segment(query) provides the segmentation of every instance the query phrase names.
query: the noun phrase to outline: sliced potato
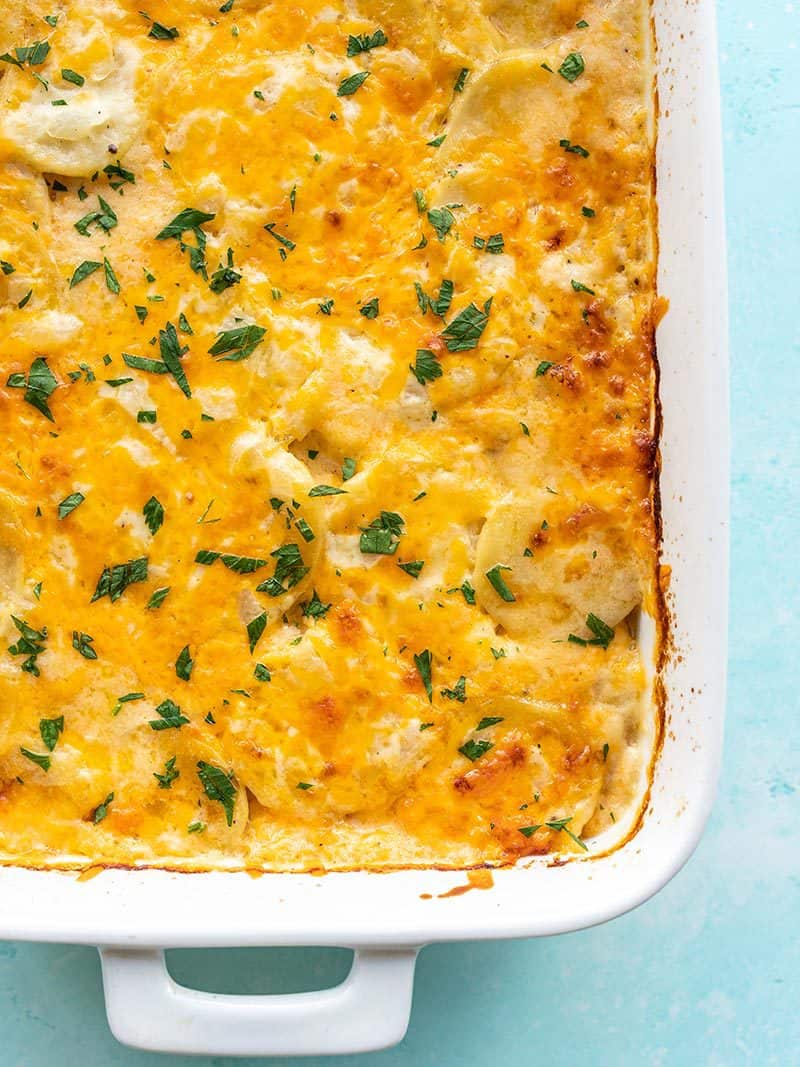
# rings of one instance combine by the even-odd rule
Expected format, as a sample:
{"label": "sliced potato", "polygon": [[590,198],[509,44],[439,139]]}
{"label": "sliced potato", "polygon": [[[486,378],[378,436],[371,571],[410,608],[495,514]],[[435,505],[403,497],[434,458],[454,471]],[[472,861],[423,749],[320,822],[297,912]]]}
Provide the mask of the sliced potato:
{"label": "sliced potato", "polygon": [[499,504],[485,523],[477,545],[474,583],[479,601],[492,618],[514,636],[544,641],[566,639],[570,632],[588,639],[593,635],[585,626],[590,612],[612,628],[624,619],[642,599],[642,582],[634,546],[620,521],[589,502],[581,502],[566,494],[551,494],[544,491],[523,500],[516,499]]}
{"label": "sliced potato", "polygon": [[[0,200],[6,205],[0,230],[0,259],[11,264],[13,273],[0,272],[0,309],[7,304],[14,310],[29,290],[36,289],[37,293],[47,294],[50,301],[55,287],[56,269],[52,254],[51,214],[47,188],[42,176],[21,165],[9,164],[0,169]],[[15,341],[14,350],[19,352],[19,346]],[[3,117],[0,112],[0,129]]]}
{"label": "sliced potato", "polygon": [[544,151],[569,134],[579,112],[581,89],[543,69],[549,55],[542,51],[522,50],[506,53],[468,83],[451,116],[447,138],[442,147],[443,179],[432,189],[432,203],[457,203],[469,206],[491,203],[505,194],[497,183],[497,166],[487,165],[499,154],[510,159],[536,161]]}
{"label": "sliced potato", "polygon": [[[97,22],[86,30],[88,36],[97,38],[97,51],[106,53],[96,68],[87,70],[84,84],[77,87],[70,83],[58,85],[59,98],[66,100],[66,106],[52,107],[53,96],[25,70],[13,67],[5,73],[0,90],[0,135],[13,144],[18,157],[39,171],[79,177],[88,177],[130,146],[141,128],[144,118],[135,101],[134,84],[139,53],[131,44],[111,40],[101,23]],[[42,68],[52,77],[55,72]]]}
{"label": "sliced potato", "polygon": [[483,729],[470,731],[463,741],[492,746],[470,764],[461,756],[454,766],[456,790],[475,798],[487,811],[498,827],[507,829],[513,851],[524,851],[525,835],[519,835],[518,826],[569,818],[569,829],[578,836],[594,812],[606,773],[601,751],[590,743],[598,733],[590,722],[591,710],[582,714],[570,704],[550,702],[512,695],[500,695],[482,700],[476,710],[480,722],[489,723]]}
{"label": "sliced potato", "polygon": [[[277,596],[270,596],[270,602],[281,612],[285,612],[306,592],[313,579],[314,568],[323,550],[326,530],[323,510],[318,499],[308,496],[314,482],[306,466],[293,455],[267,436],[262,427],[258,426],[241,436],[232,448],[233,472],[247,483],[260,501],[273,502],[265,534],[259,534],[258,555],[264,559],[287,545],[295,545],[299,551],[302,567],[307,569],[305,575],[298,580],[291,579],[281,581],[287,591]],[[259,614],[255,596],[249,618]],[[263,582],[270,574],[265,567],[259,576]],[[275,557],[277,565],[281,558]]]}
{"label": "sliced potato", "polygon": [[[408,788],[438,743],[433,732],[420,730],[422,718],[431,715],[425,693],[407,685],[407,664],[387,654],[382,636],[370,633],[352,607],[317,624],[296,644],[291,633],[279,633],[266,639],[259,652],[273,674],[270,684],[250,699],[230,697],[218,714],[215,741],[240,782],[270,811],[303,819],[383,812]],[[345,655],[334,637],[340,624],[349,635]]]}
{"label": "sliced potato", "polygon": [[527,0],[481,0],[479,6],[481,11],[502,36],[506,43],[512,47],[541,46],[573,29],[577,21],[585,14],[586,0],[552,0],[546,3],[538,3]]}

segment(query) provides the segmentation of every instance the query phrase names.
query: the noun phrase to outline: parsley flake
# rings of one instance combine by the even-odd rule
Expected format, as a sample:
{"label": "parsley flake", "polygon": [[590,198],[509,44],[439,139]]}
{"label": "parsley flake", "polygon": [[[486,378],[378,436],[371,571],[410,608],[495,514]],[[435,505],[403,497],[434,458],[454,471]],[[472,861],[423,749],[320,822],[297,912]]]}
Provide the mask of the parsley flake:
{"label": "parsley flake", "polygon": [[237,791],[232,772],[226,772],[220,768],[200,760],[197,765],[198,776],[208,798],[221,804],[225,813],[227,825],[231,826],[233,821],[234,803]]}
{"label": "parsley flake", "polygon": [[377,28],[373,34],[351,35],[348,36],[347,57],[352,57],[375,48],[388,44],[388,38],[381,28]]}
{"label": "parsley flake", "polygon": [[58,519],[62,520],[72,513],[86,498],[81,492],[75,492],[63,499],[58,506]]}
{"label": "parsley flake", "polygon": [[346,97],[354,95],[367,79],[370,75],[370,71],[362,71],[344,78],[337,89],[337,97]]}

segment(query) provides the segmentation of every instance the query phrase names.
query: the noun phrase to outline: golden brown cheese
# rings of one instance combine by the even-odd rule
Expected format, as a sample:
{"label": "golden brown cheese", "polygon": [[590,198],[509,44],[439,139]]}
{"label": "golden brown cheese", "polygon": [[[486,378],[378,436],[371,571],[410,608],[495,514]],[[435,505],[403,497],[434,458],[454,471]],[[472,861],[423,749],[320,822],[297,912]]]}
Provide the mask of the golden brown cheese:
{"label": "golden brown cheese", "polygon": [[142,14],[140,0],[8,0],[0,17],[0,356],[2,621],[8,649],[0,659],[0,861],[33,864],[136,863],[285,870],[421,864],[460,866],[550,852],[582,854],[608,828],[631,829],[645,791],[655,732],[646,659],[637,639],[638,605],[656,606],[653,105],[648,8],[644,0],[300,0],[153,0]]}

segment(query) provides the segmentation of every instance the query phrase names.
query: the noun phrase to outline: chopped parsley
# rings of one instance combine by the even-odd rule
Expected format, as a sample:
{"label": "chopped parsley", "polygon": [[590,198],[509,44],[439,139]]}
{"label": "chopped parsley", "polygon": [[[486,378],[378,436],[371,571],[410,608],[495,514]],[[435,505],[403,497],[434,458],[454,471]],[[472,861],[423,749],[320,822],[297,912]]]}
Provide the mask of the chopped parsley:
{"label": "chopped parsley", "polygon": [[[179,243],[181,251],[188,251],[190,266],[193,271],[200,274],[203,278],[207,277],[205,254],[207,239],[205,232],[201,228],[203,224],[214,220],[217,214],[204,212],[195,208],[185,208],[155,236],[157,240],[177,239]],[[186,233],[192,234],[195,240],[195,245],[188,245],[183,238]]]}
{"label": "chopped parsley", "polygon": [[474,247],[480,250],[484,250],[491,254],[500,254],[504,252],[504,238],[502,233],[497,233],[486,238],[476,235],[473,239]]}
{"label": "chopped parsley", "polygon": [[571,282],[572,289],[576,292],[582,292],[587,293],[591,295],[596,295],[594,290],[590,288],[584,284],[573,279]]}
{"label": "chopped parsley", "polygon": [[440,286],[438,293],[435,297],[430,297],[419,283],[415,283],[415,288],[418,304],[423,315],[429,310],[443,319],[451,306],[454,290],[454,282],[449,279],[443,279]]}
{"label": "chopped parsley", "polygon": [[233,820],[234,803],[237,790],[232,774],[204,761],[199,761],[197,765],[198,776],[208,798],[221,804],[225,813],[227,825],[231,827]]}
{"label": "chopped parsley", "polygon": [[356,475],[357,465],[356,460],[352,458],[345,458],[342,465],[342,480],[346,482]]}
{"label": "chopped parsley", "polygon": [[475,762],[488,752],[493,747],[493,743],[484,739],[475,740],[469,739],[463,745],[459,747],[458,751],[470,761]]}
{"label": "chopped parsley", "polygon": [[400,569],[413,578],[417,579],[425,565],[425,561],[413,561],[405,563],[398,563],[397,565]]}
{"label": "chopped parsley", "polygon": [[457,77],[454,86],[454,93],[462,93],[466,85],[470,72],[469,68],[462,68]]}
{"label": "chopped parsley", "polygon": [[180,776],[180,772],[176,767],[176,755],[166,761],[163,773],[154,772],[154,776],[157,780],[161,789],[170,789],[174,781]]}
{"label": "chopped parsley", "polygon": [[137,701],[144,698],[145,694],[141,692],[132,692],[119,697],[111,713],[112,717],[116,717],[121,711],[123,704],[130,702]]}
{"label": "chopped parsley", "polygon": [[103,198],[98,195],[99,209],[88,213],[74,224],[76,230],[83,236],[89,236],[91,227],[95,225],[107,233],[118,225],[118,218],[112,207]]}
{"label": "chopped parsley", "polygon": [[252,654],[266,627],[267,620],[267,616],[266,612],[262,612],[248,623],[246,629],[250,653]]}
{"label": "chopped parsley", "polygon": [[276,223],[272,222],[265,225],[263,228],[280,246],[280,256],[285,261],[287,257],[287,252],[295,251],[296,244],[288,238],[275,232]]}
{"label": "chopped parsley", "polygon": [[432,704],[432,653],[427,649],[422,652],[414,655],[414,663],[418,673],[422,681],[429,700]]}
{"label": "chopped parsley", "polygon": [[40,734],[45,747],[51,752],[55,749],[59,736],[63,732],[65,723],[64,716],[63,715],[50,719],[41,719],[39,725]]}
{"label": "chopped parsley", "polygon": [[281,596],[295,586],[309,573],[309,569],[305,564],[299,546],[295,543],[291,542],[281,546],[270,554],[276,560],[274,575],[258,585],[257,591],[266,592],[273,597]]}
{"label": "chopped parsley", "polygon": [[76,492],[69,495],[59,503],[57,512],[59,520],[62,520],[72,513],[86,498],[81,492]]}
{"label": "chopped parsley", "polygon": [[70,289],[75,287],[83,281],[101,268],[103,264],[97,261],[85,260],[76,267],[69,284]]}
{"label": "chopped parsley", "polygon": [[435,208],[428,211],[427,216],[428,220],[435,231],[440,242],[444,242],[445,238],[449,233],[455,221],[455,217],[449,207],[444,206],[440,208]]}
{"label": "chopped parsley", "polygon": [[302,613],[304,617],[312,618],[316,619],[325,617],[332,604],[326,604],[321,601],[316,590],[314,590],[310,601],[303,603],[302,608]]}
{"label": "chopped parsley", "polygon": [[535,376],[538,377],[543,376],[555,365],[550,361],[541,361],[538,365],[536,369]]}
{"label": "chopped parsley", "polygon": [[453,688],[441,688],[441,694],[444,698],[461,703],[466,702],[466,677],[462,675],[458,679]]}
{"label": "chopped parsley", "polygon": [[95,809],[92,815],[92,820],[94,824],[98,824],[106,818],[108,814],[108,809],[114,799],[114,793],[112,790],[106,797]]}
{"label": "chopped parsley", "polygon": [[38,66],[43,64],[50,51],[50,44],[46,41],[37,41],[31,45],[14,48],[14,57],[7,53],[0,55],[0,61],[6,62],[21,68],[26,63],[30,66]]}
{"label": "chopped parsley", "polygon": [[359,308],[359,313],[365,318],[369,320],[373,320],[378,318],[380,312],[379,301],[379,297],[373,297]]}
{"label": "chopped parsley", "polygon": [[146,606],[147,609],[154,610],[159,608],[163,603],[170,591],[171,587],[160,587],[153,592],[150,597]]}
{"label": "chopped parsley", "polygon": [[183,715],[180,706],[170,699],[168,697],[154,709],[161,718],[149,721],[150,727],[155,731],[159,732],[168,729],[179,729],[190,721],[187,717]]}
{"label": "chopped parsley", "polygon": [[98,658],[97,653],[93,647],[94,638],[88,634],[78,631],[72,631],[72,647],[76,650],[87,660],[95,660]]}
{"label": "chopped parsley", "polygon": [[62,68],[61,75],[63,80],[80,87],[85,84],[85,78],[81,75],[73,70],[68,68]]}
{"label": "chopped parsley", "polygon": [[503,579],[501,571],[511,571],[512,567],[501,564],[497,564],[486,572],[485,576],[495,591],[502,600],[508,602],[515,602],[516,598]]}
{"label": "chopped parsley", "polygon": [[266,333],[266,329],[253,323],[226,331],[220,332],[216,341],[209,351],[212,356],[221,357],[220,362],[230,361],[234,362],[246,359],[253,353],[262,340]]}
{"label": "chopped parsley", "polygon": [[298,518],[295,523],[296,528],[307,544],[315,540],[315,535],[312,529],[304,518]]}
{"label": "chopped parsley", "polygon": [[36,677],[40,676],[40,670],[37,663],[38,656],[45,651],[45,644],[48,634],[46,626],[39,631],[23,620],[11,615],[11,619],[20,635],[17,642],[8,647],[9,654],[13,656],[26,656],[21,665],[21,670]]}
{"label": "chopped parsley", "polygon": [[585,67],[585,63],[583,57],[580,53],[572,52],[566,56],[558,70],[558,73],[569,82],[573,83],[584,73]]}
{"label": "chopped parsley", "polygon": [[400,538],[404,531],[404,518],[397,513],[381,511],[380,515],[365,528],[361,528],[359,547],[362,554],[373,554],[392,555],[396,552]]}
{"label": "chopped parsley", "polygon": [[568,828],[568,823],[572,821],[572,817],[549,821],[542,824],[536,824],[519,828],[519,832],[526,837],[530,837],[537,831],[543,827],[558,832],[564,832],[577,844],[585,851],[589,851],[588,847],[582,839],[576,835]]}
{"label": "chopped parsley", "polygon": [[162,360],[168,371],[172,376],[176,383],[187,398],[191,398],[192,394],[185,372],[181,364],[181,358],[188,351],[188,347],[181,345],[176,329],[172,323],[168,322],[164,330],[159,330],[159,344]]}
{"label": "chopped parsley", "polygon": [[589,613],[586,619],[586,626],[591,631],[594,636],[590,639],[584,639],[571,633],[569,634],[568,639],[570,642],[584,646],[598,646],[607,650],[615,635],[615,631],[596,615]]}
{"label": "chopped parsley", "polygon": [[104,274],[106,286],[109,291],[115,295],[120,293],[121,289],[120,285],[112,266],[108,259],[104,256],[103,264]]}
{"label": "chopped parsley", "polygon": [[[109,184],[113,191],[118,191],[125,183],[135,184],[136,178],[134,173],[122,167],[118,161],[104,166],[103,171],[109,180]],[[155,279],[149,278],[150,282]]]}
{"label": "chopped parsley", "polygon": [[20,745],[20,751],[23,756],[38,766],[46,772],[50,769],[51,763],[51,756],[47,754],[38,754]]}
{"label": "chopped parsley", "polygon": [[408,366],[421,386],[443,376],[443,371],[433,351],[425,349],[417,350],[415,363]]}
{"label": "chopped parsley", "polygon": [[567,139],[560,139],[559,144],[566,152],[578,155],[584,158],[588,158],[590,154],[589,151],[579,144],[573,144]]}
{"label": "chopped parsley", "polygon": [[375,48],[388,44],[388,38],[381,28],[377,28],[372,35],[348,35],[347,56],[352,57]]}
{"label": "chopped parsley", "polygon": [[91,600],[92,603],[108,595],[112,603],[119,599],[123,593],[130,585],[146,581],[148,574],[148,557],[141,557],[127,562],[104,567]]}
{"label": "chopped parsley", "polygon": [[165,515],[163,506],[156,497],[152,496],[145,504],[143,508],[143,512],[145,523],[151,534],[155,534],[163,523]]}
{"label": "chopped parsley", "polygon": [[188,645],[186,645],[181,650],[176,660],[175,669],[177,677],[186,681],[190,680],[194,664]]}
{"label": "chopped parsley", "polygon": [[196,553],[195,562],[208,567],[218,560],[226,567],[235,573],[242,574],[251,574],[267,565],[267,561],[263,559],[201,549]]}
{"label": "chopped parsley", "polygon": [[341,82],[337,90],[337,97],[346,97],[354,95],[367,79],[370,75],[370,71],[362,71],[344,78]]}
{"label": "chopped parsley", "polygon": [[153,21],[147,36],[157,40],[173,40],[179,37],[179,32],[177,28],[173,27],[169,28],[158,22]]}
{"label": "chopped parsley", "polygon": [[492,305],[493,298],[489,298],[485,303],[482,311],[473,302],[458,314],[442,333],[442,337],[446,342],[448,351],[453,352],[469,351],[475,348],[487,325]]}
{"label": "chopped parsley", "polygon": [[476,596],[475,591],[468,579],[467,581],[466,579],[458,589],[452,591],[461,591],[465,601],[468,605],[474,605],[476,602]]}
{"label": "chopped parsley", "polygon": [[234,257],[232,249],[228,247],[226,265],[220,264],[218,268],[211,274],[210,288],[212,292],[219,293],[239,283],[242,279],[242,275],[234,269]]}

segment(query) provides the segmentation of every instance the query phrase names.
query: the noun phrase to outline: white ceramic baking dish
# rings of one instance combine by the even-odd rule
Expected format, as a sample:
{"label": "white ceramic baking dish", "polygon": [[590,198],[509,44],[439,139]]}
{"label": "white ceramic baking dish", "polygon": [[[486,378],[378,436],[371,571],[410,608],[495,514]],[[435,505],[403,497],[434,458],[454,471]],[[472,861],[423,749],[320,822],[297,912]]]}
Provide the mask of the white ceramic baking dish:
{"label": "white ceramic baking dish", "polygon": [[[552,867],[540,862],[494,873],[494,889],[441,899],[437,895],[464,881],[464,875],[436,871],[251,877],[235,873],[179,874],[160,871],[108,871],[88,882],[60,873],[0,868],[0,937],[100,945],[109,1022],[119,1041],[151,1050],[228,1055],[347,1053],[383,1047],[401,1040],[409,1020],[416,952],[425,943],[445,940],[539,936],[578,929],[613,918],[646,900],[676,873],[696,846],[711,806],[720,758],[726,662],[728,471],[726,296],[720,125],[714,2],[655,0],[661,111],[659,136],[660,288],[672,305],[658,332],[664,424],[662,437],[664,560],[672,566],[670,603],[678,652],[666,671],[667,727],[642,828],[624,847],[604,857]],[[343,984],[331,990],[285,996],[242,997],[201,993],[177,986],[165,971],[163,947],[265,946],[270,945],[337,945],[356,949],[353,969]]]}

